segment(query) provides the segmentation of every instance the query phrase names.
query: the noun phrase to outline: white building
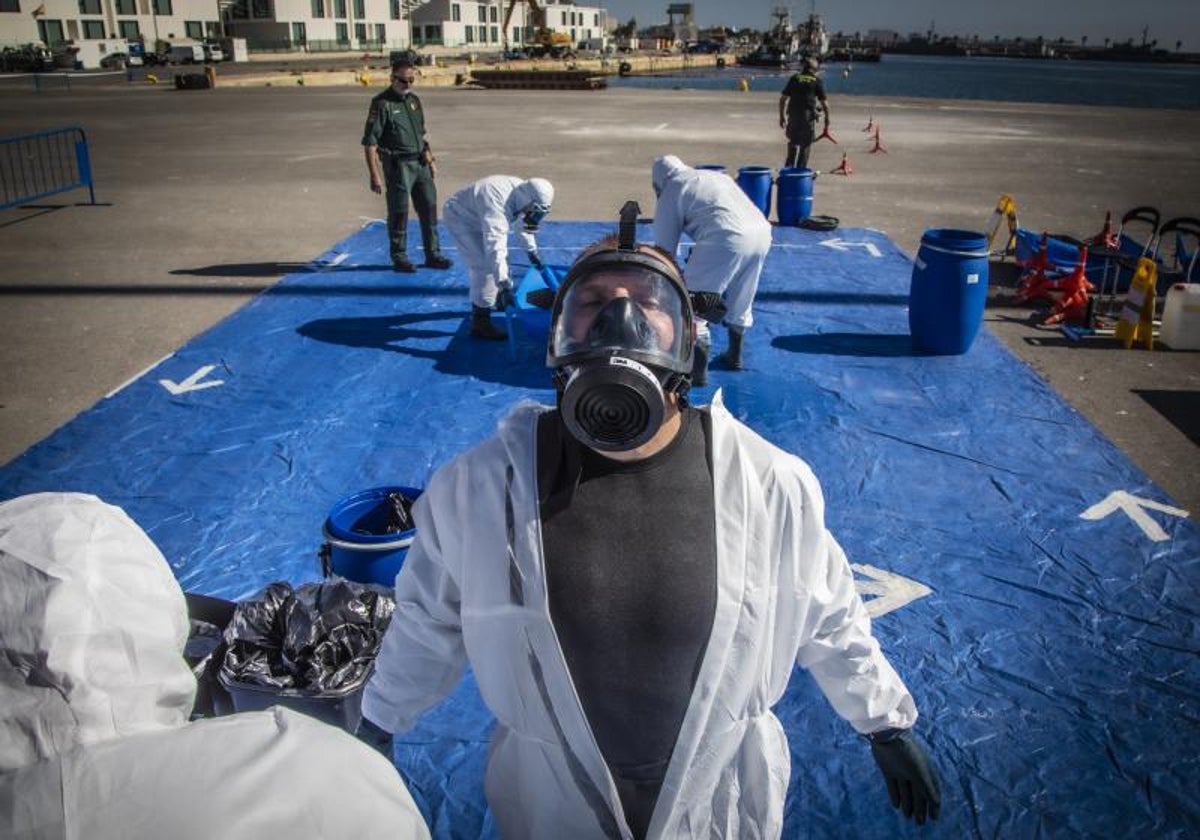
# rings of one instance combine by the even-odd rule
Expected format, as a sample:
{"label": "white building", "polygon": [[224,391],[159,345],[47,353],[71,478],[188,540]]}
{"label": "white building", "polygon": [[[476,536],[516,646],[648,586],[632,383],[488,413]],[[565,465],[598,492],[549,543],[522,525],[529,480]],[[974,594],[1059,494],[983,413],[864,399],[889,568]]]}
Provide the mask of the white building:
{"label": "white building", "polygon": [[246,38],[250,49],[288,49],[301,47],[311,51],[343,50],[373,48],[401,48],[409,46],[407,14],[409,7],[419,5],[409,0],[233,0],[224,13],[226,29],[230,36]]}
{"label": "white building", "polygon": [[118,39],[144,41],[151,50],[157,40],[196,39],[219,36],[221,32],[216,0],[0,0],[0,44],[16,45],[40,41],[51,47],[71,41]]}
{"label": "white building", "polygon": [[[501,27],[508,0],[432,0],[412,11],[413,45],[467,46],[482,49],[499,49],[504,41]],[[578,5],[574,3],[549,0],[539,4],[545,13],[546,29],[567,35],[573,44],[604,37],[607,27],[607,13],[602,7]],[[514,5],[508,28],[508,43],[515,46],[533,38],[533,19],[527,2],[518,2]]]}

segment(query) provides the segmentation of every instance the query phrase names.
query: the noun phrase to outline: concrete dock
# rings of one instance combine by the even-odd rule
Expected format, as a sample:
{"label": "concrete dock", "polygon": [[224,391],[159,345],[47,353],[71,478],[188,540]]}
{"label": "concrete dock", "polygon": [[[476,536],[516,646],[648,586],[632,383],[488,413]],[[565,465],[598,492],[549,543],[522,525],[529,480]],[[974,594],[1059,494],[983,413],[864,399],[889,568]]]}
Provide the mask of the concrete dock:
{"label": "concrete dock", "polygon": [[[0,85],[0,117],[9,135],[79,124],[88,132],[99,206],[85,206],[86,192],[70,193],[0,212],[0,331],[0,462],[8,460],[367,221],[384,215],[383,200],[369,192],[359,139],[371,90],[360,87],[219,88],[214,91],[174,91],[161,86],[76,86],[70,91]],[[1107,208],[1118,214],[1139,203],[1157,206],[1165,217],[1200,214],[1200,161],[1195,154],[1200,112],[843,97],[832,100],[837,145],[818,144],[810,165],[829,173],[847,151],[856,173],[849,177],[823,175],[817,180],[815,212],[837,216],[845,226],[878,228],[912,254],[924,229],[936,226],[983,228],[1001,192],[1016,196],[1022,226],[1087,237],[1099,230]],[[624,199],[636,198],[649,216],[654,205],[648,170],[654,157],[671,152],[692,163],[780,165],[784,153],[775,92],[610,90],[589,92],[493,91],[419,87],[440,169],[442,200],[471,179],[498,172],[549,177],[559,192],[551,219],[611,219]],[[1074,346],[1059,334],[1031,327],[1029,310],[996,306],[988,312],[988,326],[1185,508],[1200,511],[1200,477],[1194,401],[1200,389],[1200,353],[1123,351],[1103,342]],[[863,127],[872,116],[889,153],[871,155]],[[1070,471],[1070,463],[1047,463],[1044,469]]]}

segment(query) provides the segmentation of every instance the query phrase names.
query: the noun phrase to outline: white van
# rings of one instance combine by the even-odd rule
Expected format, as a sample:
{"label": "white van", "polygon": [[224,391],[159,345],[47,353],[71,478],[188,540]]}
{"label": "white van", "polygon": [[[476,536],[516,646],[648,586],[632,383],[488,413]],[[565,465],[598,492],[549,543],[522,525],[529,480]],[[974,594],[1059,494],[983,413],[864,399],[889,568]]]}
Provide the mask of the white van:
{"label": "white van", "polygon": [[205,63],[205,52],[202,44],[172,44],[166,54],[167,63],[173,64]]}

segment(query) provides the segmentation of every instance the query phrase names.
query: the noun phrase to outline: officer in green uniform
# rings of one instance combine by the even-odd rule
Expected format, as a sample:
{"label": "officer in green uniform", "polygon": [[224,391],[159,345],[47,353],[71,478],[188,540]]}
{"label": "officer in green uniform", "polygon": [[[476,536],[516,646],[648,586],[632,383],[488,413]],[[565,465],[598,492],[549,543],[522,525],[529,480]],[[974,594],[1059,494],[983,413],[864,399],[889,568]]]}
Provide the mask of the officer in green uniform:
{"label": "officer in green uniform", "polygon": [[406,254],[409,194],[420,221],[426,267],[440,269],[450,268],[451,261],[440,253],[437,231],[436,163],[427,141],[423,110],[420,100],[411,90],[415,77],[415,70],[410,61],[401,60],[392,64],[391,86],[372,99],[362,141],[372,192],[383,193],[385,184],[391,257],[395,271],[409,273],[417,271]]}
{"label": "officer in green uniform", "polygon": [[782,92],[779,102],[779,120],[788,141],[786,167],[807,167],[810,149],[815,137],[815,123],[820,112],[824,111],[824,126],[828,128],[830,115],[823,84],[817,75],[818,65],[814,57],[804,57],[801,71],[790,78]]}

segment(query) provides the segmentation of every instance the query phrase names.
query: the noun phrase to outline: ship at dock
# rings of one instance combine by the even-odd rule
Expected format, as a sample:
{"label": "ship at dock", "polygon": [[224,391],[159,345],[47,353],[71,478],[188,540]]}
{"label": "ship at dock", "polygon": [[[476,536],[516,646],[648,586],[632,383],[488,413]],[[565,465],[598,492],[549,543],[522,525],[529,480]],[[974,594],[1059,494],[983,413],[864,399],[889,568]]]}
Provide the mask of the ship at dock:
{"label": "ship at dock", "polygon": [[804,22],[794,27],[791,23],[790,10],[785,6],[776,6],[772,12],[772,24],[761,42],[750,52],[737,57],[740,65],[781,69],[796,65],[806,56],[821,58],[828,52],[829,39],[820,17],[814,13],[810,13]]}

